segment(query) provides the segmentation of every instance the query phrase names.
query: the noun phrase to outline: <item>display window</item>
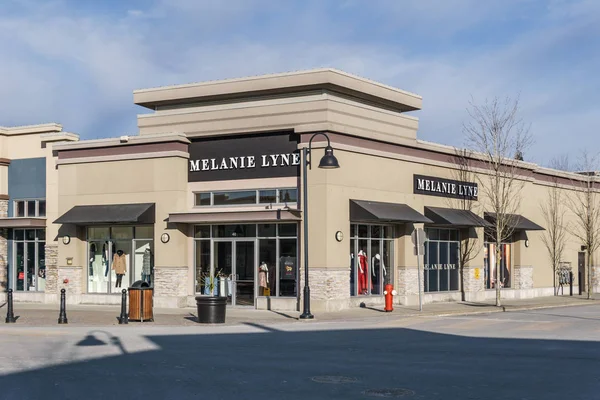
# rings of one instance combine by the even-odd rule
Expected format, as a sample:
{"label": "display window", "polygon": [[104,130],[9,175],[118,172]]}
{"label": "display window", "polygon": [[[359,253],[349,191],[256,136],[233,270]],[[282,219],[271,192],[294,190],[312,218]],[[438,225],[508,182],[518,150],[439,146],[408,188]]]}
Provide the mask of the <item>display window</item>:
{"label": "display window", "polygon": [[[497,259],[496,244],[487,242],[484,245],[484,261],[485,281],[486,289],[496,289],[496,275]],[[508,243],[503,243],[500,247],[500,280],[499,284],[500,288],[511,288],[512,263],[512,258],[511,245]]]}
{"label": "display window", "polygon": [[[195,249],[195,293],[227,297],[229,305],[254,305],[254,297],[298,297],[298,227],[297,223],[279,223],[277,224],[239,224],[217,225],[200,225],[194,227]],[[214,292],[209,291],[212,285]]]}
{"label": "display window", "polygon": [[154,283],[154,255],[153,236],[154,228],[150,226],[119,226],[115,227],[89,227],[87,231],[88,255],[87,271],[88,285],[88,293],[121,293],[122,289],[126,289],[137,281],[145,282],[152,287]]}
{"label": "display window", "polygon": [[377,296],[382,295],[385,284],[393,282],[392,274],[393,270],[392,266],[393,254],[393,229],[391,226],[379,225],[351,224],[350,231],[350,255],[349,259],[350,267],[350,296],[357,296],[373,295]]}
{"label": "display window", "polygon": [[12,276],[10,279],[11,287],[16,291],[36,291],[41,292],[45,291],[46,279],[45,252],[45,229],[15,229],[13,232],[13,261],[12,266],[9,270]]}
{"label": "display window", "polygon": [[427,240],[424,245],[424,292],[458,291],[460,288],[459,272],[460,254],[460,247],[459,234],[458,230],[450,229],[442,229],[426,228],[426,234]]}

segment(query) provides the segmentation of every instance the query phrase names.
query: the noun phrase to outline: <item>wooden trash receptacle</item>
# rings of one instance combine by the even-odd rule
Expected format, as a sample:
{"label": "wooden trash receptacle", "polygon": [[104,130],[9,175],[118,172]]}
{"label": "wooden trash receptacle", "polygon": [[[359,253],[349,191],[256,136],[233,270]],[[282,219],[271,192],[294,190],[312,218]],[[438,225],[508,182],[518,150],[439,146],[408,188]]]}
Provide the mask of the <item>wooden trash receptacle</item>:
{"label": "wooden trash receptacle", "polygon": [[142,322],[153,321],[153,289],[146,282],[140,281],[136,281],[129,289],[129,320]]}

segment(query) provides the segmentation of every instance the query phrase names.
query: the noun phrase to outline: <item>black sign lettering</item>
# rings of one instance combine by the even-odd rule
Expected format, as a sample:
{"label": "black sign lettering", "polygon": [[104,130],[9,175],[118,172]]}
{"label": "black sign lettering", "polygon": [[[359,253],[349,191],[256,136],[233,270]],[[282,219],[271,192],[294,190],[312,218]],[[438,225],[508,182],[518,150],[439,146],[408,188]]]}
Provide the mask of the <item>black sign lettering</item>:
{"label": "black sign lettering", "polygon": [[414,193],[416,194],[429,195],[441,197],[458,198],[462,199],[477,200],[478,196],[478,185],[474,182],[465,182],[441,178],[418,175],[414,175]]}

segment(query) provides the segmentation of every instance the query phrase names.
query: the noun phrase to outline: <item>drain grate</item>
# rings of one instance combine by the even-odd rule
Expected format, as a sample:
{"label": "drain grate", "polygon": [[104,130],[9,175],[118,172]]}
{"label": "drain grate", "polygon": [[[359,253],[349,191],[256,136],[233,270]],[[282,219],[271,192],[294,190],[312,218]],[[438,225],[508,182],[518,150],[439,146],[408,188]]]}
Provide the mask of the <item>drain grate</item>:
{"label": "drain grate", "polygon": [[372,389],[366,390],[363,394],[374,397],[389,397],[387,398],[396,397],[405,397],[412,396],[416,393],[413,391],[408,389],[398,388],[392,388],[388,389]]}
{"label": "drain grate", "polygon": [[319,383],[338,384],[342,384],[353,383],[358,382],[358,379],[353,377],[339,376],[316,376],[311,378],[312,381]]}

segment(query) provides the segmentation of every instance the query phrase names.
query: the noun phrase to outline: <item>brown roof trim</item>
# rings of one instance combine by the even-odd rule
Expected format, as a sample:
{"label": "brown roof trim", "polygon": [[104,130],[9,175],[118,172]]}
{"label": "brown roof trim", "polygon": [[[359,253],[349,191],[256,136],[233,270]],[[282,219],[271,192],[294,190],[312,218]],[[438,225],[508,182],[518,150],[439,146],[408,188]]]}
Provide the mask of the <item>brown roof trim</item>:
{"label": "brown roof trim", "polygon": [[11,162],[11,160],[7,158],[0,158],[0,166],[8,166]]}
{"label": "brown roof trim", "polygon": [[0,200],[9,200],[10,198],[10,196],[6,194],[0,194]]}
{"label": "brown roof trim", "polygon": [[186,143],[178,142],[163,142],[161,143],[149,143],[133,145],[92,148],[69,150],[62,150],[58,152],[58,159],[70,159],[109,156],[132,154],[137,154],[161,152],[172,151],[177,151],[188,152],[188,146]]}
{"label": "brown roof trim", "polygon": [[[352,136],[337,132],[326,132],[332,143],[337,143],[354,147],[376,151],[391,153],[414,158],[419,158],[430,161],[442,163],[457,164],[457,160],[458,154],[450,154],[442,152],[437,152],[433,150],[413,147],[407,145],[390,143],[384,142]],[[518,167],[518,171],[521,178],[534,180],[539,182],[556,184],[575,187],[580,187],[585,181],[583,175],[579,180],[576,175],[571,179],[566,177],[550,175],[538,172],[529,164],[530,168]],[[487,169],[487,165],[485,161],[473,157],[469,157],[470,166],[475,169]],[[315,132],[307,133],[302,132],[300,135],[300,143],[307,143]],[[325,140],[323,136],[318,136],[314,138],[316,142],[321,142]],[[600,182],[594,182],[594,188],[600,188]]]}
{"label": "brown roof trim", "polygon": [[40,228],[46,228],[46,218],[0,218],[0,228],[19,228],[23,227]]}

